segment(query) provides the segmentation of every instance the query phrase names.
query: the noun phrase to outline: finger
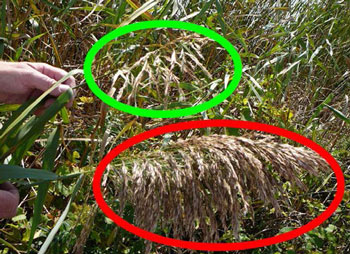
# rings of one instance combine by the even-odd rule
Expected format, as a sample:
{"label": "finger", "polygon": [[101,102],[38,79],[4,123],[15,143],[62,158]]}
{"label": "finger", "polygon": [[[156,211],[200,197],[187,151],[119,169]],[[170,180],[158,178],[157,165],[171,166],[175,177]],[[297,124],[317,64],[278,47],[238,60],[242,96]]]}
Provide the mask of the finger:
{"label": "finger", "polygon": [[45,110],[51,106],[55,101],[55,99],[51,98],[50,98],[46,100],[44,104],[44,105],[37,109],[34,113],[36,116],[41,116]]}
{"label": "finger", "polygon": [[[73,105],[73,99],[72,99],[67,103],[66,107],[68,108],[71,108]],[[74,98],[74,97],[73,96],[73,98]]]}
{"label": "finger", "polygon": [[35,109],[34,115],[36,115],[38,117],[42,115],[45,110],[44,107],[42,107],[38,108],[36,111]]}
{"label": "finger", "polygon": [[51,98],[49,99],[47,99],[44,104],[45,105],[43,105],[45,109],[51,106],[55,101],[55,99]]}
{"label": "finger", "polygon": [[17,188],[12,184],[8,182],[3,182],[5,183],[0,184],[0,190],[3,190],[13,192],[14,190],[14,193],[18,193]]}
{"label": "finger", "polygon": [[[45,110],[49,108],[56,100],[55,98],[48,98],[42,106],[37,109],[36,110],[34,113],[36,116],[41,116]],[[39,90],[34,90],[31,96],[31,97],[36,98],[40,96],[43,92]],[[71,107],[73,103],[73,99],[71,99],[67,104],[66,106],[69,108]]]}
{"label": "finger", "polygon": [[13,94],[15,95],[7,96],[5,101],[3,101],[7,104],[20,104],[24,103],[27,99],[27,97],[22,95],[17,95]]}
{"label": "finger", "polygon": [[[44,112],[46,110],[54,103],[56,99],[51,98],[47,100],[46,101],[43,106],[42,106],[35,111],[34,114],[37,116],[41,116]],[[71,100],[67,103],[66,107],[67,106],[68,108],[72,106],[73,101]]]}
{"label": "finger", "polygon": [[[30,96],[30,98],[35,98],[35,99],[39,97],[39,96],[43,94],[43,91],[37,89],[33,90],[33,91]],[[63,85],[63,90],[61,86],[61,89],[58,91],[63,92],[64,90],[64,92],[68,90],[69,88],[69,86]],[[46,102],[49,100],[50,101],[54,100],[53,98],[49,98]],[[73,99],[71,99],[69,103],[71,103]],[[73,93],[73,97],[74,99],[74,95]],[[52,103],[49,105],[50,106]]]}
{"label": "finger", "polygon": [[[60,85],[60,92],[63,93],[67,91],[69,88],[70,90],[70,87],[66,85],[62,85],[61,87]],[[71,99],[69,101],[67,105],[67,107],[71,107],[75,96],[75,94],[73,90],[73,95]]]}
{"label": "finger", "polygon": [[0,185],[0,217],[3,218],[10,218],[15,216],[19,202],[19,194],[17,189],[11,184],[7,182]]}
{"label": "finger", "polygon": [[43,91],[36,89],[34,90],[33,90],[32,94],[31,92],[30,98],[34,98],[35,99],[39,97],[41,94],[42,96]]}
{"label": "finger", "polygon": [[[64,77],[66,74],[67,76],[67,72],[62,69],[55,67],[45,63],[28,63],[29,66],[42,73],[45,75],[46,75],[57,81]],[[74,77],[72,76],[62,83],[68,85],[73,88],[74,87],[76,83]]]}
{"label": "finger", "polygon": [[[32,71],[25,74],[27,74],[24,81],[27,86],[36,89],[43,91],[43,92],[49,89],[56,81],[50,77],[45,75],[38,71],[34,70]],[[50,94],[56,97],[68,90],[70,86],[64,84],[60,84],[57,88],[53,90]]]}

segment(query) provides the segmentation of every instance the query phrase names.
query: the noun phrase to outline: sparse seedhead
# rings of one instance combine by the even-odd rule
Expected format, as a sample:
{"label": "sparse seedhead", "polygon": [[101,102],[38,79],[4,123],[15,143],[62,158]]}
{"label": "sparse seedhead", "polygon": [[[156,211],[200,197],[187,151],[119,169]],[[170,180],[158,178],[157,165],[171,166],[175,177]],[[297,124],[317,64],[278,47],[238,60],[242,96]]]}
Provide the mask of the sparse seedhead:
{"label": "sparse seedhead", "polygon": [[220,238],[219,230],[226,230],[231,227],[237,239],[239,230],[241,216],[248,213],[253,216],[254,212],[251,204],[252,200],[260,199],[267,205],[272,205],[277,214],[281,214],[280,202],[283,202],[283,182],[290,181],[296,186],[306,191],[306,187],[299,178],[303,170],[313,175],[317,175],[321,172],[330,171],[327,163],[314,152],[303,147],[296,147],[278,142],[271,136],[261,135],[251,138],[220,135],[193,137],[187,140],[180,140],[172,143],[159,151],[146,152],[139,154],[139,159],[133,159],[132,163],[123,163],[121,170],[115,170],[116,174],[114,181],[116,189],[116,195],[122,205],[129,202],[134,206],[135,224],[143,229],[154,231],[158,223],[164,228],[170,228],[172,236],[179,239],[199,240],[209,242],[216,241]]}
{"label": "sparse seedhead", "polygon": [[[107,57],[97,58],[97,66],[103,66],[99,69],[93,70],[100,77],[103,73],[103,78],[100,82],[101,90],[105,89],[107,80],[112,80],[112,84],[118,91],[113,98],[117,100],[132,106],[138,106],[143,105],[144,108],[159,109],[185,108],[194,105],[200,104],[221,92],[228,83],[231,71],[219,67],[225,58],[225,49],[219,46],[215,41],[192,32],[183,31],[176,29],[168,29],[164,31],[158,29],[154,31],[138,31],[124,39],[120,38],[121,43],[116,43]],[[115,58],[120,56],[122,51],[125,61],[115,61]],[[138,44],[135,47],[129,44]]]}

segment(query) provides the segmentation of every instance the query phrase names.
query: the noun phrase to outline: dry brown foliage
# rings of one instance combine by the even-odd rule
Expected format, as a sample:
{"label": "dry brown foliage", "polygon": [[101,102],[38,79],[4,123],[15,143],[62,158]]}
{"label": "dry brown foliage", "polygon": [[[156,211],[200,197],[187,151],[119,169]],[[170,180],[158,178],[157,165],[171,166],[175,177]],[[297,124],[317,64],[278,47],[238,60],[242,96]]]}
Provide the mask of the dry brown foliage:
{"label": "dry brown foliage", "polygon": [[[117,100],[138,107],[143,106],[144,108],[161,109],[183,108],[201,103],[211,98],[221,91],[228,82],[229,73],[221,73],[225,70],[218,71],[217,66],[219,58],[209,64],[209,60],[225,50],[210,39],[194,33],[188,33],[174,29],[168,29],[165,34],[157,34],[162,31],[156,30],[158,39],[156,44],[147,37],[154,37],[155,35],[142,31],[143,39],[141,44],[124,49],[123,43],[113,45],[116,51],[111,51],[108,56],[100,59],[97,65],[101,67],[96,70],[96,76],[105,77],[100,79],[101,89],[107,90],[102,84],[110,84],[112,79],[112,86],[116,87],[118,91],[114,97]],[[125,55],[122,64],[115,63],[115,57],[121,54]],[[129,36],[129,40],[132,40],[133,36]]]}
{"label": "dry brown foliage", "polygon": [[272,205],[277,215],[281,213],[281,204],[284,191],[281,187],[285,180],[306,191],[306,187],[299,178],[301,173],[305,172],[316,175],[329,170],[328,164],[316,153],[304,147],[296,147],[278,142],[274,136],[262,135],[250,137],[237,137],[221,135],[192,137],[187,140],[180,140],[172,143],[158,151],[143,152],[133,159],[132,163],[124,162],[121,169],[115,170],[116,174],[113,178],[116,190],[116,195],[120,202],[122,210],[126,202],[130,202],[134,206],[135,219],[134,224],[146,230],[154,231],[159,222],[162,228],[167,227],[171,229],[171,237],[210,242],[219,240],[219,230],[226,230],[231,227],[237,239],[241,216],[248,213],[253,216],[254,212],[251,205],[252,199],[260,199],[267,205]]}

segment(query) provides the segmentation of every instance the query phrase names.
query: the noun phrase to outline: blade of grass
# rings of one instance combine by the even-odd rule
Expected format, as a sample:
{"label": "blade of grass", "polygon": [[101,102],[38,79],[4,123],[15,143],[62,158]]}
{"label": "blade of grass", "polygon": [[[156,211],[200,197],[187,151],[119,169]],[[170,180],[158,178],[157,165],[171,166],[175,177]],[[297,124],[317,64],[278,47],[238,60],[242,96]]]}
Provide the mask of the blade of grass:
{"label": "blade of grass", "polygon": [[291,64],[280,72],[280,73],[277,74],[277,76],[283,75],[290,71],[292,69],[297,65],[299,64],[301,60],[299,60]]}
{"label": "blade of grass", "polygon": [[62,61],[59,53],[54,39],[46,25],[46,22],[43,20],[42,15],[42,11],[37,8],[33,0],[31,0],[29,1],[31,8],[32,8],[34,12],[40,20],[42,26],[45,30],[48,35],[49,38],[55,55],[57,61],[59,66],[62,66]]}
{"label": "blade of grass", "polygon": [[[135,10],[139,9],[140,8],[143,6],[140,7],[140,5],[136,0],[135,2],[131,0],[126,0],[127,3]],[[154,19],[152,15],[147,11],[146,10],[143,14],[142,12],[142,16],[148,20],[150,20]]]}
{"label": "blade of grass", "polygon": [[125,12],[125,9],[127,5],[127,2],[125,1],[120,1],[120,5],[118,9],[117,15],[114,21],[116,25],[118,23],[119,23],[121,19]]}
{"label": "blade of grass", "polygon": [[308,121],[305,126],[305,129],[311,124],[312,120],[318,116],[323,108],[325,107],[325,105],[330,103],[334,96],[334,94],[332,93],[330,94],[329,94],[325,100],[318,106],[313,114]]}
{"label": "blade of grass", "polygon": [[60,111],[60,114],[62,118],[64,124],[69,124],[70,121],[69,120],[68,112],[66,108],[67,107],[63,107]]}
{"label": "blade of grass", "polygon": [[223,34],[226,35],[226,29],[227,31],[225,23],[223,19],[223,9],[221,4],[219,0],[216,0],[215,5],[216,3],[216,8],[218,13],[218,17],[217,17],[221,27]]}
{"label": "blade of grass", "polygon": [[157,14],[155,18],[157,19],[161,19],[168,13],[171,8],[171,1],[167,0],[168,1],[165,1],[163,5],[159,11],[158,12],[158,16]]}
{"label": "blade of grass", "polygon": [[42,0],[42,2],[43,2],[47,5],[53,9],[57,10],[58,12],[60,9],[60,8],[46,0]]}
{"label": "blade of grass", "polygon": [[203,7],[199,13],[194,20],[193,23],[197,23],[197,21],[203,17],[207,17],[204,15],[205,13],[211,6],[214,1],[215,0],[210,0],[206,2],[205,2]]}
{"label": "blade of grass", "polygon": [[[16,119],[34,100],[32,99],[29,100],[21,105],[12,115],[4,124],[1,130],[0,129],[0,134],[3,138],[6,134],[3,135],[4,132]],[[29,114],[33,112],[34,111],[34,107],[32,110],[32,111],[19,121],[15,124],[11,130],[12,132],[16,132],[21,123],[29,116]],[[3,139],[0,138],[0,144],[3,144]]]}
{"label": "blade of grass", "polygon": [[[66,93],[61,96],[52,104],[50,108],[48,108],[42,116],[36,119],[36,121],[33,125],[33,126],[23,138],[19,140],[18,141],[16,145],[17,149],[16,154],[16,156],[13,156],[13,160],[17,159],[18,160],[15,164],[19,163],[20,158],[22,158],[25,152],[32,146],[36,139],[37,139],[44,129],[46,123],[59,112],[59,110],[63,108],[66,103],[72,98],[73,94],[71,90],[68,90]],[[22,144],[20,147],[18,145]]]}
{"label": "blade of grass", "polygon": [[[35,118],[33,115],[26,123],[16,130],[16,132],[11,132],[11,135],[6,136],[6,139],[4,139],[4,144],[6,145],[6,152],[7,152],[18,143],[19,140],[24,137],[26,133],[30,130],[35,122]],[[18,162],[19,163],[14,163],[13,165],[20,163]],[[3,154],[5,151],[5,150],[3,150]]]}
{"label": "blade of grass", "polygon": [[309,63],[310,64],[320,51],[323,47],[322,45],[318,47],[312,54],[310,58]]}
{"label": "blade of grass", "polygon": [[68,12],[70,8],[74,5],[77,0],[73,0],[69,1],[69,2],[65,9],[59,14],[61,14],[61,18],[66,12]]}
{"label": "blade of grass", "polygon": [[118,27],[121,27],[127,25],[137,18],[141,15],[145,13],[152,8],[157,4],[158,4],[159,0],[150,0],[144,4],[130,15],[127,19],[122,22]]}
{"label": "blade of grass", "polygon": [[19,60],[22,54],[24,48],[26,47],[28,49],[35,40],[39,39],[46,34],[46,32],[41,34],[40,34],[33,37],[27,40],[21,47],[16,50],[16,54],[15,55],[14,60],[17,61]]}
{"label": "blade of grass", "polygon": [[1,113],[6,112],[16,111],[20,106],[20,104],[2,104],[4,105],[0,105],[0,111]]}
{"label": "blade of grass", "polygon": [[51,172],[44,170],[28,168],[23,168],[19,166],[13,165],[0,165],[0,180],[5,181],[12,179],[18,179],[25,178],[41,180],[55,180],[57,179],[57,175]]}
{"label": "blade of grass", "polygon": [[[40,184],[37,192],[37,196],[35,200],[30,235],[28,243],[28,253],[30,252],[32,241],[33,241],[35,232],[40,222],[41,218],[41,214],[49,187],[49,182],[47,181],[41,184]],[[60,132],[56,127],[50,135],[47,142],[47,146],[45,152],[43,156],[43,168],[48,171],[52,171],[54,168],[54,164],[57,150],[59,143]]]}
{"label": "blade of grass", "polygon": [[[74,178],[79,176],[83,173],[85,174],[94,173],[95,171],[96,170],[93,170],[89,171],[85,171],[81,173],[74,173],[66,175],[60,176],[56,176],[58,177],[54,180],[56,181],[69,179]],[[46,180],[41,181],[41,180],[33,182],[30,183],[22,181],[16,181],[16,184],[21,186],[24,187],[29,187],[38,185],[42,184],[46,182]]]}
{"label": "blade of grass", "polygon": [[17,141],[14,146],[11,147],[10,150],[5,153],[0,157],[0,161],[8,156],[9,154],[14,153],[12,158],[10,162],[12,164],[18,164],[26,151],[31,147],[37,137],[41,134],[45,127],[45,124],[63,108],[66,103],[73,97],[73,93],[71,89],[70,89],[58,97],[54,103],[38,118],[36,118],[29,131],[27,131],[25,135],[19,139],[17,137]]}
{"label": "blade of grass", "polygon": [[350,123],[350,118],[348,118],[341,112],[331,106],[327,104],[324,105],[331,110],[336,116],[342,120],[347,123]]}
{"label": "blade of grass", "polygon": [[12,245],[12,244],[1,238],[0,239],[0,243],[5,246],[6,246],[16,252],[17,254],[21,254],[21,252]]}
{"label": "blade of grass", "polygon": [[39,254],[45,254],[49,247],[49,246],[51,243],[62,224],[66,217],[69,211],[71,204],[75,198],[76,195],[79,189],[81,184],[84,177],[84,175],[81,175],[78,180],[75,186],[72,194],[65,209],[54,227],[50,232],[45,241],[41,247],[38,253]]}

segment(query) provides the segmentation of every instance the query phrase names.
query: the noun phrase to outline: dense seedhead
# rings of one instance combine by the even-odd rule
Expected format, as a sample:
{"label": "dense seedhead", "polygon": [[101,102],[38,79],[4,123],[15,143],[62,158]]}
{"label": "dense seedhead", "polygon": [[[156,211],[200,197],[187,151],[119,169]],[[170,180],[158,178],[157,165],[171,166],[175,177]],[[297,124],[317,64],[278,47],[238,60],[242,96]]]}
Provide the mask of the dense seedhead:
{"label": "dense seedhead", "polygon": [[121,205],[120,214],[128,201],[134,208],[135,224],[143,229],[154,231],[159,222],[162,228],[169,228],[171,236],[177,238],[209,242],[218,241],[220,237],[220,231],[229,229],[233,230],[235,237],[238,238],[241,217],[245,214],[249,214],[253,219],[254,211],[251,204],[252,200],[261,199],[265,205],[272,205],[277,215],[281,215],[281,203],[287,204],[283,197],[284,190],[280,187],[286,181],[290,181],[297,187],[306,190],[305,186],[299,177],[304,171],[313,175],[318,175],[322,172],[329,171],[328,165],[318,154],[304,147],[296,147],[278,142],[275,137],[266,135],[255,135],[251,137],[237,137],[221,135],[201,136],[194,136],[186,140],[178,140],[157,151],[144,152],[124,163],[121,169],[115,169],[116,174],[112,176],[116,191],[116,195]]}

